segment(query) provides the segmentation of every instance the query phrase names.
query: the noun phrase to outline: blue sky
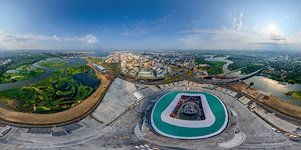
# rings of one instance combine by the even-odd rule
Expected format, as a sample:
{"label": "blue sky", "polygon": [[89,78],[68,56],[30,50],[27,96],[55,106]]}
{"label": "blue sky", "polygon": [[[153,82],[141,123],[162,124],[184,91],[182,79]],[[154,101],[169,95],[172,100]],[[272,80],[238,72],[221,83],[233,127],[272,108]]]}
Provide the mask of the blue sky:
{"label": "blue sky", "polygon": [[164,48],[169,49],[283,49],[301,49],[301,1],[285,0],[246,0],[242,1],[236,0],[228,0],[224,1],[210,0],[206,1],[202,0],[0,0],[0,49],[158,49]]}

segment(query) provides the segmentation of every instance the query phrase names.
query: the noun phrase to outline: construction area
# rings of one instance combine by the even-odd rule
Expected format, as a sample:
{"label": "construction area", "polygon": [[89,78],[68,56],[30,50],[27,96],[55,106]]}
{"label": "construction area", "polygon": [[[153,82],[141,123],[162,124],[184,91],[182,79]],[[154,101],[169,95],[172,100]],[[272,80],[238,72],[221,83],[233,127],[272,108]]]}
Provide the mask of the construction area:
{"label": "construction area", "polygon": [[[243,97],[237,92],[221,87],[205,84],[199,84],[188,81],[183,81],[157,86],[132,83],[118,78],[115,78],[101,102],[94,111],[80,120],[68,124],[55,126],[41,127],[9,126],[11,125],[0,126],[1,135],[0,138],[0,145],[1,149],[50,149],[99,149],[100,146],[106,149],[137,149],[141,150],[152,149],[176,149],[180,148],[187,149],[223,149],[227,148],[244,149],[297,149],[301,145],[297,142],[290,141],[282,132],[276,132],[273,127],[251,110],[257,111],[258,106],[253,105],[253,100],[248,97]],[[168,92],[174,91],[190,91],[212,93],[221,99],[227,108],[229,116],[229,122],[225,130],[216,136],[204,139],[194,140],[183,140],[170,138],[158,135],[150,128],[147,117],[147,111],[152,109],[151,104],[156,102],[161,97]]]}

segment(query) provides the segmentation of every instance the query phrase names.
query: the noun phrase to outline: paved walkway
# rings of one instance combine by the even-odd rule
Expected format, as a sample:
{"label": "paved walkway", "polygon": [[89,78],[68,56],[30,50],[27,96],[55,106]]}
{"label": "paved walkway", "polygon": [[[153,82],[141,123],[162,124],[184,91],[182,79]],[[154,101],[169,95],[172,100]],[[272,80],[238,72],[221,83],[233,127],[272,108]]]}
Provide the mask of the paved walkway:
{"label": "paved walkway", "polygon": [[240,145],[244,142],[245,138],[246,138],[244,133],[240,132],[241,133],[237,133],[233,136],[235,137],[229,141],[221,143],[218,143],[218,145],[224,148],[232,148],[236,147]]}
{"label": "paved walkway", "polygon": [[[260,116],[270,123],[277,127],[286,132],[293,133],[294,133],[294,131],[298,128],[298,126],[286,121],[279,118],[273,113],[266,112],[265,110],[259,107],[255,107],[257,108],[254,108],[254,112],[255,112]],[[296,134],[299,136],[301,136],[301,133],[300,132],[296,132],[298,133],[295,133]]]}

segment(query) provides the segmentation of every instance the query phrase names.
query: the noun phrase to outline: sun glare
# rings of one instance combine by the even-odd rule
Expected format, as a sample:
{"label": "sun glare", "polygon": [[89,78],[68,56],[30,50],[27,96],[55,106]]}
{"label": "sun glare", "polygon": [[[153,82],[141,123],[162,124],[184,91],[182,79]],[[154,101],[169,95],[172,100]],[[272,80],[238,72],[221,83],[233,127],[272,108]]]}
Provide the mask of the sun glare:
{"label": "sun glare", "polygon": [[273,33],[277,32],[277,26],[274,24],[269,24],[268,26],[267,24],[266,31],[268,33]]}

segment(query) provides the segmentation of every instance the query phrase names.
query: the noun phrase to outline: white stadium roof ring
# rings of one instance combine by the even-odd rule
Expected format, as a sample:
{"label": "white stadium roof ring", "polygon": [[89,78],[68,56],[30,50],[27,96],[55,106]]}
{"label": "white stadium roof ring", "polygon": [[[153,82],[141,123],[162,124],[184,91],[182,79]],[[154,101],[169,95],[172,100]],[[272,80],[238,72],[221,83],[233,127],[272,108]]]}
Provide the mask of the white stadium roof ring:
{"label": "white stadium roof ring", "polygon": [[[227,110],[225,106],[221,100],[216,96],[210,93],[200,92],[169,92],[161,97],[156,103],[152,111],[151,116],[151,125],[155,132],[164,136],[172,138],[185,139],[198,139],[211,137],[216,135],[224,131],[227,126],[228,122],[228,115]],[[193,120],[180,118],[179,114],[183,112],[184,105],[186,105],[184,110],[194,110],[190,113],[198,112],[197,117],[200,119]],[[197,105],[200,108],[196,111],[195,109]]]}

